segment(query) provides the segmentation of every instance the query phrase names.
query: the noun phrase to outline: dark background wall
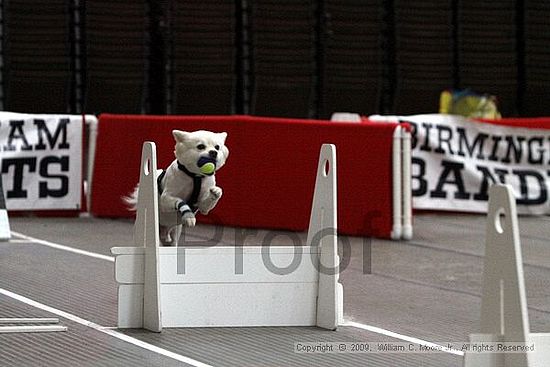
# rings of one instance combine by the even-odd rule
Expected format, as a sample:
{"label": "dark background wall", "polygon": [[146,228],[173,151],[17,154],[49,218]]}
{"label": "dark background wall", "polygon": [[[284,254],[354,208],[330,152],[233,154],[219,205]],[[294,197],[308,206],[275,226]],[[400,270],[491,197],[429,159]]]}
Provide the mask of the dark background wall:
{"label": "dark background wall", "polygon": [[327,118],[335,111],[351,111],[363,114],[384,113],[408,114],[437,112],[440,91],[449,88],[469,88],[477,92],[497,95],[504,116],[549,116],[550,108],[547,97],[550,91],[550,2],[527,0],[477,1],[471,0],[305,0],[143,0],[93,0],[0,0],[0,108],[11,111],[54,113],[101,113],[250,114],[276,116]]}

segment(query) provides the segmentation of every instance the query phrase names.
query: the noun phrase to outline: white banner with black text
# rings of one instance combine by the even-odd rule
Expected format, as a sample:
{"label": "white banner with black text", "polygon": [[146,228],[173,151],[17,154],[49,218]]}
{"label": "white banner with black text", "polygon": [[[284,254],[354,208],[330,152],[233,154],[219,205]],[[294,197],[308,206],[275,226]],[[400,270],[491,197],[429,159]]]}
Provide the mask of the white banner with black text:
{"label": "white banner with black text", "polygon": [[80,209],[82,198],[82,162],[83,116],[68,115],[25,114],[6,112],[0,112],[0,131],[1,171],[4,191],[8,210],[76,210]]}
{"label": "white banner with black text", "polygon": [[413,205],[414,209],[445,210],[468,212],[487,212],[488,187],[495,182],[510,184],[514,190],[519,214],[550,214],[550,202],[548,194],[550,171],[550,130],[508,126],[477,121],[454,115],[429,114],[409,116],[370,116],[372,120],[396,120],[409,123],[412,129],[412,185]]}

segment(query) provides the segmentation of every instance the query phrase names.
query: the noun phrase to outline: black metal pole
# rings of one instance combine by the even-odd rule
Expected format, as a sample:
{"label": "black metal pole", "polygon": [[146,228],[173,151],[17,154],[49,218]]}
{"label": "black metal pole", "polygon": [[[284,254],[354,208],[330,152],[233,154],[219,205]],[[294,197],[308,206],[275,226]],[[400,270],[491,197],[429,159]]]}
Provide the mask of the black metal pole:
{"label": "black metal pole", "polygon": [[85,0],[69,0],[69,17],[70,25],[69,29],[70,39],[70,56],[71,78],[70,95],[67,110],[70,113],[80,113],[84,112],[86,85],[85,87],[87,63],[86,57],[85,18]]}
{"label": "black metal pole", "polygon": [[389,114],[395,113],[395,97],[397,86],[396,44],[395,15],[395,0],[384,0],[382,10],[382,82],[379,107],[380,113]]}
{"label": "black metal pole", "polygon": [[153,114],[166,114],[166,62],[165,39],[164,33],[165,29],[164,17],[162,5],[159,0],[148,0],[149,10],[149,20],[150,24],[149,28],[148,67],[147,96],[148,104],[147,112]]}
{"label": "black metal pole", "polygon": [[452,87],[455,89],[461,89],[460,66],[460,0],[451,0],[451,28],[452,60],[452,79],[453,83]]}
{"label": "black metal pole", "polygon": [[253,113],[253,106],[252,99],[253,95],[254,73],[253,69],[254,63],[253,54],[251,14],[251,7],[248,0],[235,0],[235,48],[236,52],[235,57],[235,84],[233,102],[233,111],[237,114],[249,114]]}
{"label": "black metal pole", "polygon": [[326,0],[315,0],[314,8],[315,24],[313,37],[314,41],[314,56],[312,86],[310,106],[308,116],[311,118],[319,118],[324,115],[324,100],[325,82],[326,60],[326,52],[328,36],[329,32],[328,25],[329,16],[326,9]]}
{"label": "black metal pole", "polygon": [[0,110],[5,110],[5,74],[6,70],[5,65],[5,20],[5,7],[4,0],[0,0]]}
{"label": "black metal pole", "polygon": [[516,54],[517,76],[516,106],[516,114],[521,116],[525,113],[524,108],[525,100],[526,78],[526,64],[525,60],[526,50],[525,44],[526,40],[525,29],[525,0],[516,0],[516,16],[515,20],[516,26]]}
{"label": "black metal pole", "polygon": [[174,58],[175,44],[174,40],[173,19],[175,15],[174,2],[176,0],[168,0],[167,10],[165,10],[166,30],[166,50],[165,54],[166,58],[166,113],[171,115],[174,111],[174,95],[175,81]]}

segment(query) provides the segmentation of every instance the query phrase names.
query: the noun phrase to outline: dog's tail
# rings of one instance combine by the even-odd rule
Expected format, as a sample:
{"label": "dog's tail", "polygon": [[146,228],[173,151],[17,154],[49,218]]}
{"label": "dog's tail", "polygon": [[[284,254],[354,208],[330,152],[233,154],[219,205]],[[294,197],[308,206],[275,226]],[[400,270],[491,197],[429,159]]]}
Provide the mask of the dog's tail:
{"label": "dog's tail", "polygon": [[128,208],[128,210],[135,211],[137,210],[138,197],[139,189],[139,185],[136,185],[136,186],[132,193],[131,193],[127,196],[122,197],[123,202],[124,201]]}
{"label": "dog's tail", "polygon": [[[139,188],[139,182],[134,189],[132,193],[131,192],[128,196],[124,196],[123,195],[122,200],[127,206],[129,211],[136,211],[137,209],[138,198]],[[160,176],[163,171],[164,170],[158,169],[155,176],[157,178]],[[159,195],[161,190],[159,187]]]}

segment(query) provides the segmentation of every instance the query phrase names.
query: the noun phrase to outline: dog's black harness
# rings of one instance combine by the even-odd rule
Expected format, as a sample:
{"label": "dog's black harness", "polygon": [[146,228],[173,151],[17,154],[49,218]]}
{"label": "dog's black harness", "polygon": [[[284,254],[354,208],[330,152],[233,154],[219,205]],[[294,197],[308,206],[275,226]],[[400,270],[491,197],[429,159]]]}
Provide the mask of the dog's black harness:
{"label": "dog's black harness", "polygon": [[[193,190],[188,202],[182,201],[178,203],[178,207],[175,209],[180,210],[181,206],[188,205],[194,213],[199,209],[198,208],[197,204],[202,184],[202,181],[205,176],[195,174],[189,171],[184,165],[177,161],[178,165],[178,169],[186,174],[193,179]],[[163,192],[162,181],[165,175],[166,171],[163,171],[157,179],[158,192]]]}

